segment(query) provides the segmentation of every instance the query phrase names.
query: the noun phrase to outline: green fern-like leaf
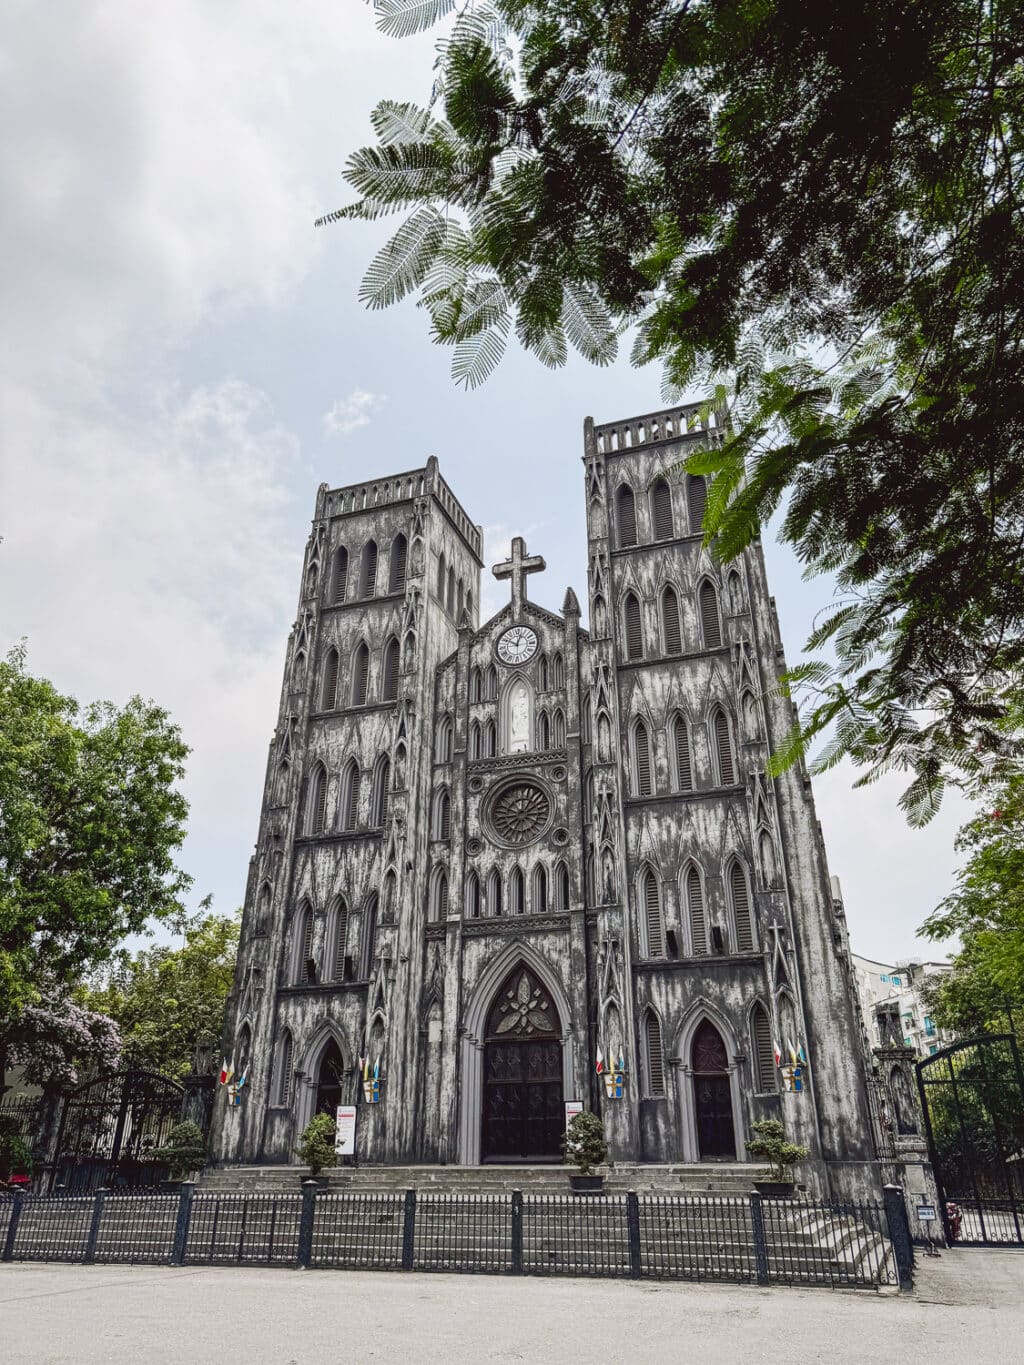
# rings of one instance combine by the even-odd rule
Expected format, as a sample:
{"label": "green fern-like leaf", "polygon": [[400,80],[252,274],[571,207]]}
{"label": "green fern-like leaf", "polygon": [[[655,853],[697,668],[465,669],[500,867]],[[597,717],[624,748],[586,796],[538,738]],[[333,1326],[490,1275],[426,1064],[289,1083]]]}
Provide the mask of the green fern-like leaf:
{"label": "green fern-like leaf", "polygon": [[610,314],[594,293],[572,283],[565,285],[563,292],[563,323],[567,339],[585,358],[596,364],[605,365],[614,360],[617,352],[617,339]]}
{"label": "green fern-like leaf", "polygon": [[429,198],[446,199],[453,196],[456,189],[452,175],[453,159],[451,150],[435,142],[399,143],[361,149],[350,157],[345,170],[345,178],[365,197],[391,209],[400,208]]}
{"label": "green fern-like leaf", "polygon": [[373,110],[370,117],[379,142],[383,145],[429,141],[429,136],[434,126],[434,121],[430,113],[411,103],[383,100]]}
{"label": "green fern-like leaf", "polygon": [[452,377],[455,382],[469,388],[477,388],[484,382],[501,360],[506,346],[510,323],[507,313],[503,313],[489,326],[456,345],[452,363]]}
{"label": "green fern-like leaf", "polygon": [[430,28],[454,9],[454,0],[374,0],[377,28],[390,36],[402,38]]}
{"label": "green fern-like leaf", "polygon": [[430,205],[415,211],[372,261],[364,277],[359,293],[360,301],[372,309],[382,308],[396,302],[420,285],[444,240],[445,223],[442,214]]}

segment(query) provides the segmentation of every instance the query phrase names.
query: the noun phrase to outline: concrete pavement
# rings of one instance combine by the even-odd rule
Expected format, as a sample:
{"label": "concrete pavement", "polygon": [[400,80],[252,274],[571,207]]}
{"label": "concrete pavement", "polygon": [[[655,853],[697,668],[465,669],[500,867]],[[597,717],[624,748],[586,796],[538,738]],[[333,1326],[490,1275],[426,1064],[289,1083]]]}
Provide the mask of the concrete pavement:
{"label": "concrete pavement", "polygon": [[877,1362],[881,1359],[954,1360],[968,1354],[972,1365],[1020,1360],[1024,1331],[1024,1251],[975,1250],[949,1251],[936,1261],[921,1258],[915,1295],[697,1284],[329,1271],[12,1264],[0,1266],[0,1360],[7,1365],[217,1365],[236,1360],[247,1365],[338,1365],[342,1362],[440,1362],[444,1365],[567,1360],[677,1365],[695,1358],[705,1365]]}

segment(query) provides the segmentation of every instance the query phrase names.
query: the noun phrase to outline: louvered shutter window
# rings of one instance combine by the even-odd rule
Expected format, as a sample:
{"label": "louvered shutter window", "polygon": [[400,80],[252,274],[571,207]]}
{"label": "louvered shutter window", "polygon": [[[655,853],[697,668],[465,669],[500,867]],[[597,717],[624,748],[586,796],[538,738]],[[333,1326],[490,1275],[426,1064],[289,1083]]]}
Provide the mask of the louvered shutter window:
{"label": "louvered shutter window", "polygon": [[730,876],[732,903],[736,937],[736,945],[738,952],[751,952],[754,947],[753,926],[748,885],[746,876],[739,864],[733,863]]}
{"label": "louvered shutter window", "polygon": [[699,604],[704,646],[707,650],[721,646],[722,639],[716,591],[711,583],[706,580],[701,585],[699,595]]}
{"label": "louvered shutter window", "polygon": [[670,585],[665,590],[662,596],[662,613],[664,648],[667,654],[680,653],[682,648],[679,609],[677,594]]}
{"label": "louvered shutter window", "polygon": [[715,745],[718,762],[720,784],[724,786],[735,784],[735,773],[730,732],[727,718],[723,710],[716,710],[713,724]]}
{"label": "louvered shutter window", "polygon": [[279,1104],[287,1105],[291,1100],[293,1044],[291,1034],[286,1032],[282,1040],[279,1055],[279,1073],[277,1090]]}
{"label": "louvered shutter window", "polygon": [[470,688],[470,702],[481,702],[483,689],[482,682],[482,674],[480,668],[474,668],[471,673]]}
{"label": "louvered shutter window", "polygon": [[469,876],[467,887],[467,913],[472,919],[480,916],[480,888],[478,879],[475,873],[471,872]]}
{"label": "louvered shutter window", "polygon": [[627,485],[623,485],[618,489],[617,501],[619,540],[620,547],[628,547],[637,545],[637,530],[635,500],[632,488]]}
{"label": "louvered shutter window", "polygon": [[553,726],[553,744],[555,748],[560,749],[564,747],[566,742],[565,727],[565,718],[562,710],[557,710],[554,715]]}
{"label": "louvered shutter window", "polygon": [[692,769],[688,731],[686,723],[682,716],[677,716],[674,722],[674,736],[677,786],[679,791],[689,791],[693,789]]}
{"label": "louvered shutter window", "polygon": [[371,540],[363,549],[360,591],[361,598],[371,598],[375,591],[377,570],[378,550],[376,542]]}
{"label": "louvered shutter window", "polygon": [[488,911],[493,916],[502,916],[502,885],[500,875],[496,870],[492,870],[488,880]]}
{"label": "louvered shutter window", "polygon": [[325,830],[327,787],[326,773],[322,766],[318,766],[314,772],[311,784],[310,803],[311,807],[310,824],[310,833],[319,834]]}
{"label": "louvered shutter window", "polygon": [[664,1062],[660,1021],[654,1013],[649,1011],[646,1016],[645,1025],[649,1095],[653,1098],[663,1097],[665,1093],[665,1085]]}
{"label": "louvered shutter window", "polygon": [[566,911],[569,907],[569,876],[567,867],[564,863],[559,865],[556,875],[557,896],[558,898],[557,909]]}
{"label": "louvered shutter window", "polygon": [[481,757],[481,730],[478,722],[472,721],[470,728],[470,759],[477,759]]}
{"label": "louvered shutter window", "polygon": [[443,840],[450,840],[450,798],[447,791],[443,791],[440,796],[438,802],[437,837]]}
{"label": "louvered shutter window", "polygon": [[687,480],[687,499],[691,534],[696,535],[702,533],[707,494],[706,483],[703,476],[689,476]]}
{"label": "louvered shutter window", "polygon": [[522,871],[518,867],[512,872],[510,895],[510,908],[512,913],[520,915],[524,913],[524,881]]}
{"label": "louvered shutter window", "polygon": [[494,721],[488,721],[485,730],[485,757],[494,757],[496,754],[496,727]]}
{"label": "louvered shutter window", "polygon": [[435,919],[442,920],[447,919],[448,907],[448,882],[446,874],[442,871],[438,876],[435,884],[436,892],[435,902],[436,904]]}
{"label": "louvered shutter window", "polygon": [[385,645],[382,687],[382,701],[389,701],[397,699],[398,691],[399,663],[399,648],[398,641],[393,638]]}
{"label": "louvered shutter window", "polygon": [[302,912],[301,928],[299,944],[300,959],[298,965],[297,978],[300,983],[306,983],[309,979],[308,964],[312,954],[314,921],[311,909],[307,905]]}
{"label": "louvered shutter window", "polygon": [[332,602],[335,604],[344,603],[347,590],[348,560],[348,553],[346,547],[339,547],[335,555],[332,588]]}
{"label": "louvered shutter window", "polygon": [[689,916],[692,951],[694,955],[706,955],[708,951],[707,929],[702,890],[699,875],[692,867],[687,876],[687,903]]}
{"label": "louvered shutter window", "polygon": [[538,734],[538,748],[542,751],[549,749],[550,745],[550,736],[549,721],[546,712],[541,712],[538,718],[537,730]]}
{"label": "louvered shutter window", "polygon": [[342,899],[338,901],[335,912],[334,921],[334,951],[333,978],[338,981],[343,980],[345,953],[347,944],[348,910],[346,902]]}
{"label": "louvered shutter window", "polygon": [[671,494],[668,483],[664,479],[660,479],[655,483],[652,493],[652,516],[654,527],[654,535],[656,540],[671,539],[674,534]]}
{"label": "louvered shutter window", "polygon": [[759,1094],[777,1090],[777,1081],[773,1043],[768,1016],[763,1007],[757,1004],[754,1009],[752,1017],[753,1046],[756,1072],[756,1087]]}
{"label": "louvered shutter window", "polygon": [[365,705],[367,700],[369,664],[369,649],[365,643],[361,643],[357,649],[354,660],[352,682],[352,704],[356,706]]}
{"label": "louvered shutter window", "polygon": [[538,865],[534,872],[533,901],[532,909],[534,913],[542,914],[548,911],[548,887],[546,870],[542,865]]}
{"label": "louvered shutter window", "polygon": [[332,648],[328,653],[325,663],[323,680],[322,705],[322,710],[332,710],[336,707],[339,666],[339,657],[337,651]]}
{"label": "louvered shutter window", "polygon": [[407,553],[407,542],[404,535],[400,535],[393,541],[391,549],[389,580],[389,591],[395,593],[404,591],[406,579]]}
{"label": "louvered shutter window", "polygon": [[355,830],[357,822],[361,776],[359,766],[353,761],[346,770],[343,791],[342,828],[347,831]]}
{"label": "louvered shutter window", "polygon": [[643,658],[643,645],[640,604],[636,596],[631,593],[626,596],[624,607],[624,616],[626,635],[626,650],[627,658],[631,660]]}
{"label": "louvered shutter window", "polygon": [[564,685],[564,663],[561,653],[557,653],[553,656],[552,665],[552,687],[561,689]]}
{"label": "louvered shutter window", "polygon": [[637,790],[637,796],[650,796],[652,792],[652,779],[650,747],[648,729],[643,721],[638,721],[634,729],[634,738]]}
{"label": "louvered shutter window", "polygon": [[649,871],[645,874],[643,888],[645,908],[647,943],[647,955],[653,958],[665,957],[664,929],[660,891],[654,872]]}
{"label": "louvered shutter window", "polygon": [[374,799],[374,825],[383,827],[386,822],[389,798],[390,778],[390,762],[386,758],[378,769]]}

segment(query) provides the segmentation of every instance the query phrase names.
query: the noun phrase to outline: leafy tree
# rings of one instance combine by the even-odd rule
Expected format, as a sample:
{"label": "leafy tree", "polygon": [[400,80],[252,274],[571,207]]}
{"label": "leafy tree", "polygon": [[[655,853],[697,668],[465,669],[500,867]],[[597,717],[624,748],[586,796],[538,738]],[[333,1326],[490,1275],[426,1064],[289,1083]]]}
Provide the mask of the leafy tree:
{"label": "leafy tree", "polygon": [[168,1163],[170,1180],[181,1181],[193,1173],[202,1169],[206,1163],[206,1148],[204,1136],[200,1127],[193,1122],[186,1121],[174,1125],[170,1131],[165,1145],[153,1151],[153,1158]]}
{"label": "leafy tree", "polygon": [[121,1054],[121,1037],[116,1023],[105,1014],[88,1008],[72,999],[66,989],[58,987],[51,991],[42,990],[40,1003],[23,1006],[7,1034],[8,1064],[22,1067],[25,1081],[47,1089],[60,1090],[75,1084],[84,1070],[109,1070],[117,1067]]}
{"label": "leafy tree", "polygon": [[180,1078],[190,1072],[197,1043],[220,1036],[227,996],[231,988],[240,927],[240,915],[227,917],[205,912],[176,925],[185,933],[182,946],[161,945],[137,951],[133,956],[123,952],[82,994],[86,1003],[115,1019],[121,1031],[125,1058],[131,1064]]}
{"label": "leafy tree", "polygon": [[319,1176],[322,1170],[334,1167],[338,1162],[335,1148],[336,1132],[336,1122],[329,1114],[319,1113],[314,1115],[301,1134],[296,1153],[304,1164],[308,1165],[312,1177]]}
{"label": "leafy tree", "polygon": [[777,1181],[786,1181],[790,1175],[789,1168],[808,1158],[808,1147],[786,1141],[784,1127],[781,1121],[774,1119],[757,1121],[750,1126],[754,1137],[745,1141],[746,1149],[751,1156],[761,1158],[769,1163],[772,1178]]}
{"label": "leafy tree", "polygon": [[14,1048],[22,1060],[35,1009],[43,1034],[62,1028],[57,1019],[43,1027],[42,1015],[65,1009],[67,1029],[88,1032],[93,1026],[63,1002],[83,974],[109,958],[126,935],[142,932],[150,920],[162,920],[181,912],[181,899],[191,880],[174,866],[172,855],[183,839],[187,804],[178,790],[187,751],[178,730],[161,709],[136,697],[120,709],[105,701],[85,708],[26,671],[24,647],[0,660],[0,1094]]}
{"label": "leafy tree", "polygon": [[582,1111],[575,1115],[569,1123],[563,1142],[566,1157],[568,1162],[576,1167],[581,1177],[594,1175],[594,1167],[604,1162],[608,1156],[602,1119],[589,1111]]}
{"label": "leafy tree", "polygon": [[[624,330],[634,330],[633,363],[661,362],[666,402],[697,386],[729,409],[731,431],[688,465],[713,477],[704,529],[725,558],[736,554],[783,504],[782,534],[811,573],[835,574],[839,597],[808,643],[834,655],[794,670],[789,681],[810,704],[777,759],[789,763],[827,728],[833,735],[817,766],[852,758],[868,782],[894,767],[914,774],[901,803],[914,824],[935,813],[946,781],[972,779],[984,754],[1020,754],[1018,740],[998,724],[1010,708],[1024,653],[1024,448],[1024,242],[1020,190],[1024,72],[1020,60],[1023,0],[890,0],[841,6],[763,0],[467,0],[441,40],[430,107],[384,99],[371,114],[377,142],[351,156],[344,175],[362,198],[319,221],[410,214],[368,268],[360,297],[376,309],[418,292],[435,341],[452,346],[455,380],[475,386],[495,368],[512,333],[547,366],[563,365],[570,345],[597,365],[611,363]],[[450,16],[456,0],[373,0],[381,29],[401,38]]]}

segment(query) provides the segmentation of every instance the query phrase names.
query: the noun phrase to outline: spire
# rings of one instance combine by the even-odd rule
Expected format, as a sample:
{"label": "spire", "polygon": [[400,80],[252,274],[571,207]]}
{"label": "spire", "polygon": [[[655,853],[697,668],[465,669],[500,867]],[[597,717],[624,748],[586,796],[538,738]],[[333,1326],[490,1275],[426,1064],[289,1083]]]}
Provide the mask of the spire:
{"label": "spire", "polygon": [[574,616],[578,617],[580,614],[580,605],[573,589],[570,585],[567,589],[562,607],[562,614],[565,616]]}

